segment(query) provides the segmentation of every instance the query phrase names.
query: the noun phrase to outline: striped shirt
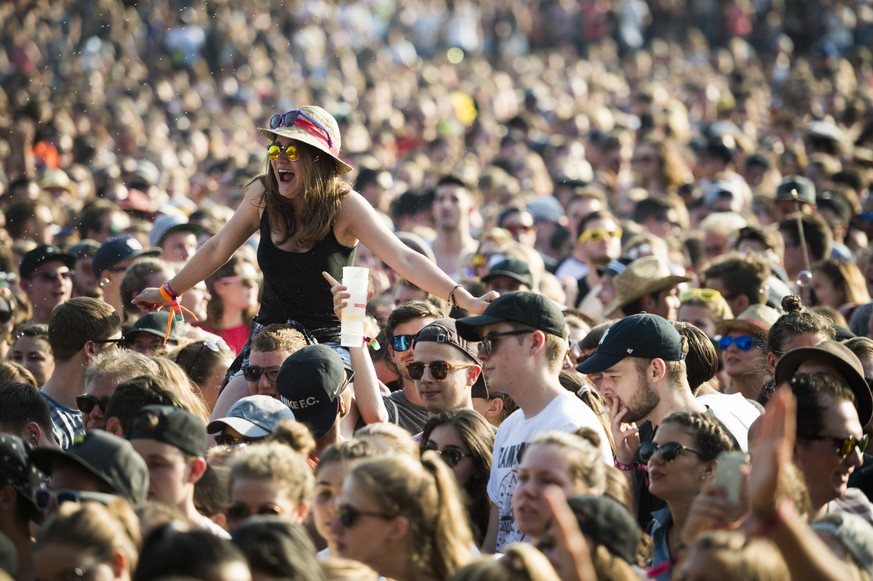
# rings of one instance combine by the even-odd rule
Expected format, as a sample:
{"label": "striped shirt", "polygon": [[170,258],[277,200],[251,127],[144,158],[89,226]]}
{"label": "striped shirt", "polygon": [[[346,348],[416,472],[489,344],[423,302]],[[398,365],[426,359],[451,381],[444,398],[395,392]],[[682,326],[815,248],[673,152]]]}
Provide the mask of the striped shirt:
{"label": "striped shirt", "polygon": [[84,434],[84,429],[81,412],[65,407],[46,394],[40,388],[39,393],[49,403],[52,426],[52,430],[55,438],[59,445],[65,450],[69,448],[77,436]]}

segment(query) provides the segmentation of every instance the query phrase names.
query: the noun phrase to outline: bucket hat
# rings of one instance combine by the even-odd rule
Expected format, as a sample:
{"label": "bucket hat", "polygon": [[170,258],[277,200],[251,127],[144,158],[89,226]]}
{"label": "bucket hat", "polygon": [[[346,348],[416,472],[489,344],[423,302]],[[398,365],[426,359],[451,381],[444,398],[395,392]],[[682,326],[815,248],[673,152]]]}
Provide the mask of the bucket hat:
{"label": "bucket hat", "polygon": [[691,277],[671,273],[667,265],[655,257],[650,256],[638,259],[628,264],[624,272],[615,276],[614,280],[617,296],[604,312],[607,317],[624,306],[649,294],[656,293],[673,287],[680,283],[690,281]]}

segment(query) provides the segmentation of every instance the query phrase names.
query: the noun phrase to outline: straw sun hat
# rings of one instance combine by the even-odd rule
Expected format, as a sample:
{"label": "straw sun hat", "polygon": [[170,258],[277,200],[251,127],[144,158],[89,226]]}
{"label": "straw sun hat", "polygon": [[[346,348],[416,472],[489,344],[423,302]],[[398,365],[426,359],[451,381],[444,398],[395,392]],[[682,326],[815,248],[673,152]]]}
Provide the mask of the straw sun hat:
{"label": "straw sun hat", "polygon": [[616,299],[605,309],[605,315],[609,316],[620,308],[649,294],[656,293],[674,287],[680,283],[690,281],[690,277],[674,274],[669,270],[668,266],[655,257],[644,257],[631,262],[626,269],[614,278],[614,283],[616,291]]}
{"label": "straw sun hat", "polygon": [[766,338],[769,330],[780,316],[779,312],[769,306],[762,304],[757,304],[749,307],[733,319],[723,319],[716,321],[716,327],[719,334],[724,334],[734,331],[742,331],[758,337]]}
{"label": "straw sun hat", "polygon": [[[339,173],[346,173],[352,170],[352,166],[346,163],[340,158],[341,146],[341,138],[338,125],[334,117],[321,107],[313,106],[304,106],[295,110],[271,117],[268,128],[261,127],[257,130],[268,139],[275,140],[276,136],[281,136],[305,143],[328,154],[335,159]],[[281,123],[274,127],[273,118],[281,118]]]}

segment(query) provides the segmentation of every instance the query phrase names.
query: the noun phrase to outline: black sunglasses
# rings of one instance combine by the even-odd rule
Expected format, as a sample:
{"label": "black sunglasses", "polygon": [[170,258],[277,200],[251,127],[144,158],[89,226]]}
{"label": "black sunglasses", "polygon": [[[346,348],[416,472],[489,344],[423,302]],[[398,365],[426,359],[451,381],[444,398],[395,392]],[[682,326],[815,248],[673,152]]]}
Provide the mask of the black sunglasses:
{"label": "black sunglasses", "polygon": [[283,512],[282,508],[273,504],[260,505],[255,513],[247,506],[243,504],[232,504],[227,507],[226,514],[229,520],[233,522],[239,522],[254,515],[278,516]]}
{"label": "black sunglasses", "polygon": [[406,368],[410,376],[414,380],[419,380],[423,377],[425,368],[429,368],[432,376],[436,381],[441,381],[446,379],[450,371],[472,367],[472,364],[462,365],[455,365],[442,361],[437,361],[428,364],[421,362],[414,362],[407,365]]}
{"label": "black sunglasses", "polygon": [[391,342],[392,349],[396,352],[402,352],[407,350],[412,347],[415,335],[396,335],[392,337]]}
{"label": "black sunglasses", "polygon": [[844,460],[858,448],[862,454],[866,451],[870,438],[870,434],[865,434],[859,439],[852,437],[840,437],[816,435],[798,435],[798,438],[810,440],[816,440],[829,441],[833,444],[838,455]]}
{"label": "black sunglasses", "polygon": [[391,520],[396,516],[380,512],[366,511],[360,510],[350,505],[342,504],[337,507],[337,521],[343,528],[352,528],[361,517],[367,516],[379,518],[386,520]]}
{"label": "black sunglasses", "polygon": [[528,334],[535,332],[531,329],[525,330],[516,330],[501,332],[491,333],[482,337],[481,342],[481,347],[484,352],[489,355],[493,353],[497,346],[498,339],[509,336],[516,336]]}
{"label": "black sunglasses", "polygon": [[682,445],[677,442],[671,442],[659,445],[653,442],[642,442],[639,448],[639,458],[644,463],[648,463],[659,450],[662,458],[666,462],[671,462],[676,459],[680,452],[684,451],[692,453],[704,459],[703,454],[697,451]]}
{"label": "black sunglasses", "polygon": [[426,451],[433,451],[440,455],[441,458],[446,465],[452,468],[456,467],[464,458],[473,458],[473,454],[464,454],[461,450],[451,447],[441,450],[434,448],[426,448]]}
{"label": "black sunglasses", "polygon": [[242,444],[250,444],[259,440],[256,438],[240,437],[238,438],[230,434],[223,434],[218,435],[214,438],[217,445],[227,447],[236,446]]}
{"label": "black sunglasses", "polygon": [[262,367],[247,365],[242,368],[244,378],[248,381],[253,382],[259,381],[264,374],[270,382],[275,383],[281,368],[280,366]]}
{"label": "black sunglasses", "polygon": [[98,398],[88,395],[80,395],[75,398],[77,409],[84,414],[90,414],[96,405],[105,415],[105,413],[109,398]]}

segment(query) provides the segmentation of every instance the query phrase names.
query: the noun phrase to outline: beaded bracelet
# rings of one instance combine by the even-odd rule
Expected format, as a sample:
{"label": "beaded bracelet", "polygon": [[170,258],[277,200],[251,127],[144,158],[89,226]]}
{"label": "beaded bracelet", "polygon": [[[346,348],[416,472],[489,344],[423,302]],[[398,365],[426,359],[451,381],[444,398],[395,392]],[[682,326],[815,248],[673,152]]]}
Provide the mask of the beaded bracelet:
{"label": "beaded bracelet", "polygon": [[464,288],[462,284],[456,284],[452,289],[449,294],[448,299],[449,302],[452,307],[457,307],[458,305],[454,296],[455,295],[455,291],[460,288]]}

